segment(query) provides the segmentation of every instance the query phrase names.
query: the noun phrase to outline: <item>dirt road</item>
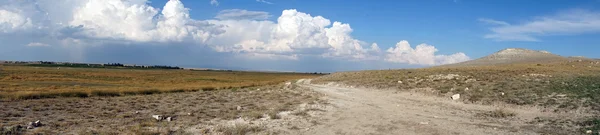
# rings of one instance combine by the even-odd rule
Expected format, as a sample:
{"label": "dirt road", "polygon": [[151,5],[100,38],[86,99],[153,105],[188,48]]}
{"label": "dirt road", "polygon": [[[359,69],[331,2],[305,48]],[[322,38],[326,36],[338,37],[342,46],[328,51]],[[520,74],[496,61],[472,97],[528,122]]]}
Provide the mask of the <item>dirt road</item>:
{"label": "dirt road", "polygon": [[512,108],[505,108],[505,109],[516,113],[517,117],[504,119],[484,118],[475,116],[478,113],[499,109],[499,107],[469,104],[465,104],[458,101],[453,101],[448,98],[433,97],[415,93],[407,92],[398,92],[357,88],[337,87],[330,85],[322,85],[310,84],[310,80],[301,80],[297,83],[303,87],[307,87],[319,92],[325,94],[332,106],[323,117],[320,124],[307,130],[298,131],[298,134],[444,134],[537,134],[531,128],[535,128],[525,123],[526,121],[530,121],[537,116],[550,115],[531,108],[524,109]]}

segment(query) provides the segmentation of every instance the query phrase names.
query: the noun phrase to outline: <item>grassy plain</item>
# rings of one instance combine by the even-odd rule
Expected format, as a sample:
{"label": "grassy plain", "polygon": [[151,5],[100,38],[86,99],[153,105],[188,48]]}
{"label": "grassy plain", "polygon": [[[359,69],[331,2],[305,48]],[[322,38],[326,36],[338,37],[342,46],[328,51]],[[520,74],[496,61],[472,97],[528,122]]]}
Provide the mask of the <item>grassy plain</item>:
{"label": "grassy plain", "polygon": [[142,95],[160,93],[195,91],[202,90],[206,91],[222,89],[234,89],[257,86],[275,84],[296,79],[317,77],[318,75],[311,74],[289,73],[244,72],[236,71],[206,71],[147,69],[112,69],[90,68],[70,68],[19,66],[8,65],[0,66],[0,100],[32,99],[64,97],[116,96],[129,95]]}
{"label": "grassy plain", "polygon": [[[456,94],[460,94],[459,102],[500,106],[524,106],[535,107],[547,112],[559,114],[566,114],[571,117],[559,118],[553,118],[539,117],[529,123],[542,126],[540,133],[547,134],[572,134],[577,132],[584,133],[590,131],[600,131],[600,61],[587,59],[537,63],[533,62],[529,63],[480,66],[444,67],[446,66],[416,69],[384,70],[378,70],[334,73],[330,75],[313,79],[313,83],[327,84],[331,82],[336,82],[351,86],[394,90],[401,91],[411,91],[446,97]],[[517,114],[500,109],[478,114],[479,116],[503,119],[509,119]]]}
{"label": "grassy plain", "polygon": [[454,94],[461,94],[461,100],[465,102],[486,104],[499,103],[497,102],[519,105],[535,105],[556,108],[552,111],[573,111],[581,108],[585,108],[600,111],[600,65],[597,61],[587,60],[573,60],[548,63],[541,63],[517,64],[486,66],[456,67],[436,67],[417,69],[385,70],[360,71],[356,72],[343,72],[321,77],[312,81],[317,83],[340,82],[350,85],[384,89],[410,90],[417,88],[432,88],[433,90],[428,92],[442,96],[446,96]]}

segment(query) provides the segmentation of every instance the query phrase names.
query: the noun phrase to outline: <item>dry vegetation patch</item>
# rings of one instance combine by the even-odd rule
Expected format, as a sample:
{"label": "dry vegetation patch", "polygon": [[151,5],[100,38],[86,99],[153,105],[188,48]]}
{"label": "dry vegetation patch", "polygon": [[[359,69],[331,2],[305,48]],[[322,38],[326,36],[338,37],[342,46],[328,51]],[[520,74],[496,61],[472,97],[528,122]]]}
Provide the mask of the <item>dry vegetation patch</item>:
{"label": "dry vegetation patch", "polygon": [[350,85],[382,89],[411,90],[419,88],[432,88],[436,91],[423,91],[443,96],[447,96],[453,94],[461,94],[461,100],[468,103],[491,104],[498,102],[519,105],[531,105],[548,107],[555,109],[551,111],[563,112],[581,108],[585,108],[600,112],[600,83],[600,66],[588,67],[583,65],[588,65],[591,63],[584,60],[582,61],[572,61],[552,63],[536,64],[521,64],[494,66],[454,67],[437,67],[418,69],[384,70],[380,70],[353,72],[342,72],[317,78],[312,81],[316,83],[326,84],[330,82],[337,82]]}
{"label": "dry vegetation patch", "polygon": [[[307,89],[295,88],[281,84],[277,85],[244,88],[240,89],[229,89],[210,91],[203,91],[146,95],[123,96],[117,97],[62,98],[55,98],[34,100],[0,101],[1,110],[0,108],[0,126],[2,133],[23,132],[27,133],[68,134],[74,133],[81,134],[154,134],[187,133],[186,129],[198,125],[212,124],[216,120],[229,120],[241,118],[252,119],[260,119],[267,114],[284,110],[293,110],[301,104],[308,104],[320,102],[320,95]],[[261,129],[251,126],[237,126],[232,127],[213,129],[202,129],[207,133],[213,133],[222,132],[228,134],[233,134],[262,131]],[[24,126],[28,121],[41,120],[44,125],[34,129],[17,129],[12,127],[19,125]],[[173,117],[173,121],[158,121],[152,118],[151,115],[162,115],[166,117]]]}
{"label": "dry vegetation patch", "polygon": [[[533,122],[537,124],[544,124],[551,131],[565,130],[570,134],[578,131],[572,129],[593,129],[596,133],[596,127],[600,126],[596,121],[598,117],[588,118],[588,116],[600,116],[600,70],[600,64],[593,60],[568,60],[538,63],[511,64],[488,66],[442,67],[436,67],[416,69],[384,70],[361,71],[355,72],[341,72],[313,79],[313,83],[327,84],[333,82],[362,87],[405,91],[409,90],[441,96],[449,96],[455,94],[460,94],[460,101],[467,103],[484,104],[488,105],[499,104],[534,106],[549,112],[578,114],[572,116],[578,120],[560,123],[566,120],[554,120],[560,122]],[[510,118],[516,114],[502,110],[491,110],[488,112],[480,113],[479,116],[498,118]],[[589,121],[583,126],[578,123]],[[432,90],[421,88],[434,88]]]}
{"label": "dry vegetation patch", "polygon": [[303,78],[312,78],[318,76],[311,74],[286,73],[245,72],[231,71],[197,71],[181,70],[139,69],[111,69],[89,68],[64,68],[42,67],[20,66],[8,66],[4,66],[0,72],[0,99],[4,100],[27,99],[36,99],[62,97],[118,96],[127,95],[145,95],[152,94],[203,90],[205,91],[221,89],[236,89],[257,86],[277,84],[285,81]]}
{"label": "dry vegetation patch", "polygon": [[504,109],[496,109],[496,110],[485,112],[480,113],[476,114],[477,116],[482,117],[499,118],[508,118],[515,117],[517,114],[514,112]]}

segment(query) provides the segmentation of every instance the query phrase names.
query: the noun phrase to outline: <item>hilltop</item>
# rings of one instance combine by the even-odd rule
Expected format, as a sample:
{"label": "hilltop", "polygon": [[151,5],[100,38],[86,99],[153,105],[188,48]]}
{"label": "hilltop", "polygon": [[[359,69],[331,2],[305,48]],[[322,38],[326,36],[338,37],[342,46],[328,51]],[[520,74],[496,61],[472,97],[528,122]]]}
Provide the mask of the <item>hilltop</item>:
{"label": "hilltop", "polygon": [[509,64],[532,63],[542,63],[555,62],[566,61],[572,59],[578,59],[576,58],[569,58],[553,54],[547,51],[539,51],[520,48],[507,48],[490,55],[477,59],[454,64],[442,65],[443,66],[473,66],[490,65]]}

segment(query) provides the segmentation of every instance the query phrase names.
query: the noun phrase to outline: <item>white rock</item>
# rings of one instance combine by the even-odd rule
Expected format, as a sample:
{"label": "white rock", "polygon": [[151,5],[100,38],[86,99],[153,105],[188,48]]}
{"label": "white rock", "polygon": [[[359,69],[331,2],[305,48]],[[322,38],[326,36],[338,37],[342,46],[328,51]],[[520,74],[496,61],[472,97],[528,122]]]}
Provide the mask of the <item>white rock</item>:
{"label": "white rock", "polygon": [[451,96],[451,98],[452,100],[456,100],[460,99],[460,94],[455,94]]}
{"label": "white rock", "polygon": [[135,111],[135,114],[139,114],[139,111]]}
{"label": "white rock", "polygon": [[398,81],[399,85],[400,84],[404,83],[402,81]]}
{"label": "white rock", "polygon": [[503,92],[501,92],[501,95],[504,96],[506,94]]}
{"label": "white rock", "polygon": [[28,129],[32,129],[35,128],[33,123],[35,122],[29,122],[26,128]]}
{"label": "white rock", "polygon": [[187,113],[187,115],[191,116],[193,114],[191,113]]}
{"label": "white rock", "polygon": [[468,86],[466,89],[465,87],[465,91],[468,91],[469,90]]}
{"label": "white rock", "polygon": [[42,124],[40,120],[38,120],[34,122],[33,125],[35,127],[43,126],[42,125]]}
{"label": "white rock", "polygon": [[592,134],[592,130],[587,130],[586,133],[588,134]]}
{"label": "white rock", "polygon": [[163,116],[161,115],[153,115],[151,116],[157,120],[159,120],[159,121],[163,119]]}
{"label": "white rock", "polygon": [[467,83],[476,82],[476,79],[468,79],[464,82]]}
{"label": "white rock", "polygon": [[286,82],[285,85],[291,85],[291,82]]}
{"label": "white rock", "polygon": [[243,109],[242,108],[241,106],[237,106],[237,108],[236,108],[238,111]]}

